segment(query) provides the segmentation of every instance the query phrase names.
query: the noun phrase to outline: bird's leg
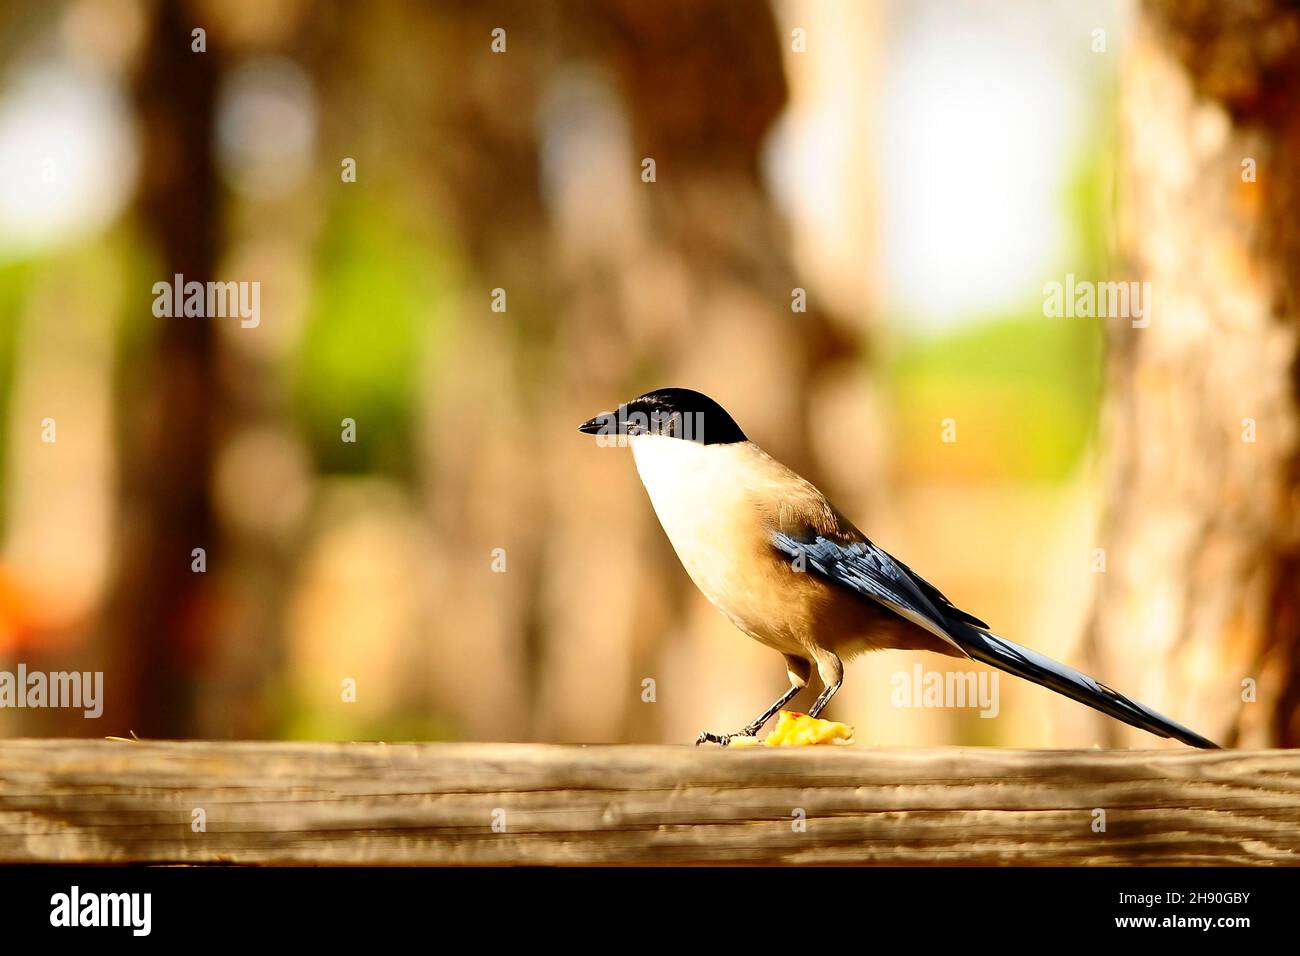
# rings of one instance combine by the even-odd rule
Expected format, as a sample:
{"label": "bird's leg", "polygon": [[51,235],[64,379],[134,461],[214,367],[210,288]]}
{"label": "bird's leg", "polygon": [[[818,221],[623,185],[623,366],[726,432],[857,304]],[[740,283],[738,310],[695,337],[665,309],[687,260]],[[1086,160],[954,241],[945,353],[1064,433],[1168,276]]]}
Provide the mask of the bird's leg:
{"label": "bird's leg", "polygon": [[824,685],[824,689],[818,697],[807,715],[817,719],[841,685],[843,680],[843,666],[837,655],[829,651],[823,651],[817,662],[819,675]]}
{"label": "bird's leg", "polygon": [[753,736],[757,734],[768,720],[778,711],[786,705],[802,688],[801,685],[793,685],[766,710],[740,732],[741,736]]}
{"label": "bird's leg", "polygon": [[716,743],[726,747],[734,738],[755,736],[768,719],[798,693],[801,688],[792,685],[780,698],[748,725],[735,733],[727,734],[717,734],[710,732],[701,732],[696,741],[697,746],[703,743]]}
{"label": "bird's leg", "polygon": [[701,732],[696,741],[696,745],[704,743],[716,743],[726,747],[734,738],[755,736],[769,718],[794,697],[802,687],[792,685],[783,695],[746,727],[732,734],[716,734],[709,732]]}
{"label": "bird's leg", "polygon": [[771,716],[787,704],[806,685],[810,672],[810,664],[807,660],[786,655],[787,671],[791,686],[783,695],[746,727],[733,734],[716,734],[709,732],[701,732],[696,742],[697,746],[703,743],[716,743],[726,747],[734,738],[755,736]]}

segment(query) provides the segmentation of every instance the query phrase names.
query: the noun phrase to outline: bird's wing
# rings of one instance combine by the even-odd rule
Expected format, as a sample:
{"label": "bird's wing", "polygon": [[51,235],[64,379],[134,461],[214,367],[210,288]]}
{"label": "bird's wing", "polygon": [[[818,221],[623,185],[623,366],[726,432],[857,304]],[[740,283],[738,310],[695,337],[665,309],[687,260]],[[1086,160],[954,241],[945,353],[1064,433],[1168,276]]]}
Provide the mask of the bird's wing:
{"label": "bird's wing", "polygon": [[982,621],[957,608],[934,587],[891,556],[867,540],[837,541],[818,534],[795,536],[778,531],[772,533],[772,545],[800,569],[883,605],[948,642],[965,656],[1040,684],[1129,724],[1162,737],[1171,737],[1196,747],[1213,748],[1218,746],[1195,732],[1070,667],[992,633]]}
{"label": "bird's wing", "polygon": [[882,555],[905,573],[916,586],[948,620],[957,619],[980,629],[988,629],[988,625],[977,617],[957,607],[933,585],[921,577],[909,567],[881,550]]}
{"label": "bird's wing", "polygon": [[789,557],[796,566],[802,561],[806,570],[879,603],[950,644],[967,657],[967,651],[952,637],[949,614],[942,609],[985,628],[983,623],[959,611],[940,592],[886,552],[868,541],[837,542],[822,535],[810,535],[800,539],[778,530],[772,534],[772,543],[777,550]]}

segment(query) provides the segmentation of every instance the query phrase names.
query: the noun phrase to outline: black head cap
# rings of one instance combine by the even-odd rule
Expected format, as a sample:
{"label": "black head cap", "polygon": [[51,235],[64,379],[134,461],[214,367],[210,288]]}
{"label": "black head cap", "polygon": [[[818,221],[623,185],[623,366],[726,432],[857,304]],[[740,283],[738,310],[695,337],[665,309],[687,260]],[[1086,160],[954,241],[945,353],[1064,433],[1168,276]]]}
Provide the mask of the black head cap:
{"label": "black head cap", "polygon": [[723,444],[746,441],[746,436],[728,412],[714,400],[699,392],[683,388],[665,388],[648,392],[620,406],[618,411],[597,416],[579,426],[581,431],[591,434],[654,434],[707,444]]}

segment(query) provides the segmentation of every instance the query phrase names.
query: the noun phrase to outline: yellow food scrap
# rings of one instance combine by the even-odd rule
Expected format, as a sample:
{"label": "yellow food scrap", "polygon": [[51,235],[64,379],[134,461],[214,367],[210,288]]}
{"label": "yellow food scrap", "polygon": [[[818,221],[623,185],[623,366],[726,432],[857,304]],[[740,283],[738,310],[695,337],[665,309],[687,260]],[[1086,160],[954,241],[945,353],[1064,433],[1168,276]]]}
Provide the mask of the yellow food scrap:
{"label": "yellow food scrap", "polygon": [[823,744],[848,744],[853,742],[854,732],[853,728],[843,723],[814,718],[805,714],[784,710],[779,713],[776,726],[765,739],[753,738],[741,738],[732,741],[732,746],[807,746]]}

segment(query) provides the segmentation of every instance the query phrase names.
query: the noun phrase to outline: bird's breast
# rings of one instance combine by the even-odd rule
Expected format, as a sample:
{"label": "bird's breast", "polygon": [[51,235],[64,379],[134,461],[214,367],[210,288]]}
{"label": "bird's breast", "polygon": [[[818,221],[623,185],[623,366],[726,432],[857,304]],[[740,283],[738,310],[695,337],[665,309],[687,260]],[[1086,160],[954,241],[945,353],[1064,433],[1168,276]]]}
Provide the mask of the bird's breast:
{"label": "bird's breast", "polygon": [[794,574],[778,557],[770,542],[770,507],[764,507],[763,495],[770,494],[770,479],[762,470],[767,457],[746,443],[707,445],[659,436],[636,436],[631,443],[639,474],[661,524],[686,571],[703,594],[742,631],[778,649],[798,652],[802,604],[795,590],[809,586],[806,576]]}

